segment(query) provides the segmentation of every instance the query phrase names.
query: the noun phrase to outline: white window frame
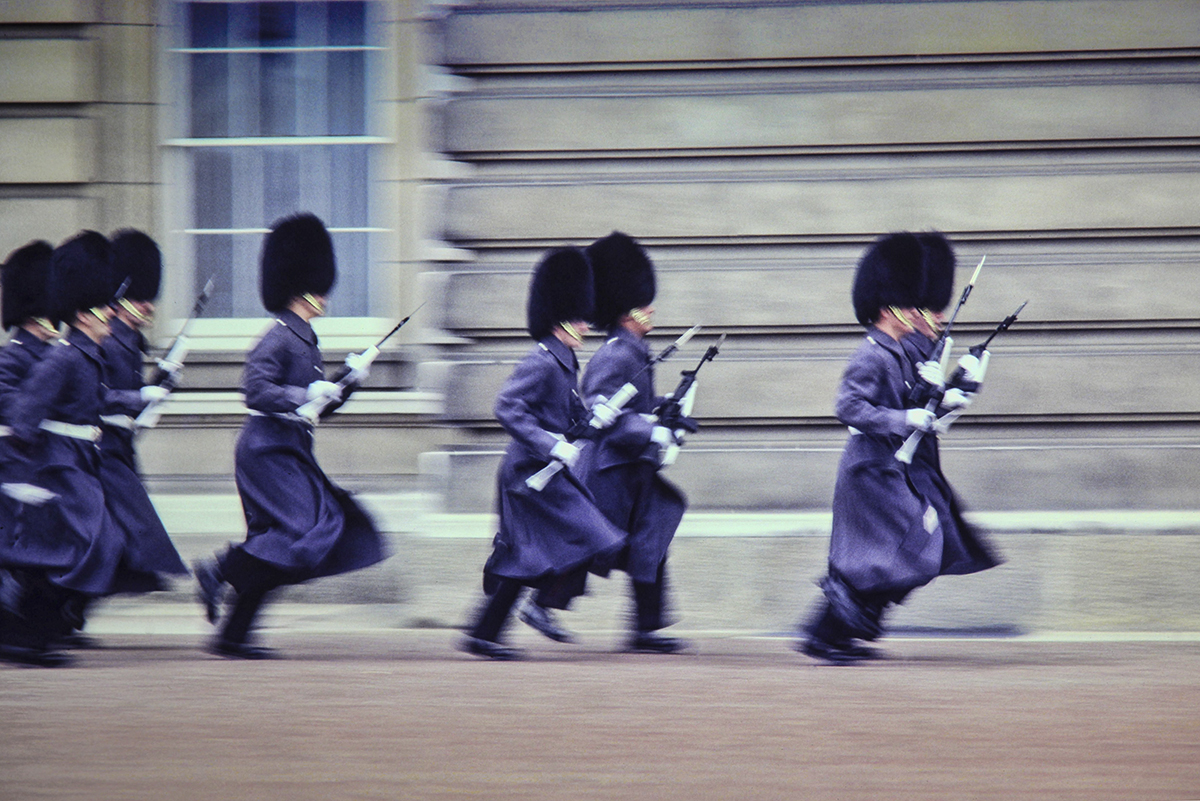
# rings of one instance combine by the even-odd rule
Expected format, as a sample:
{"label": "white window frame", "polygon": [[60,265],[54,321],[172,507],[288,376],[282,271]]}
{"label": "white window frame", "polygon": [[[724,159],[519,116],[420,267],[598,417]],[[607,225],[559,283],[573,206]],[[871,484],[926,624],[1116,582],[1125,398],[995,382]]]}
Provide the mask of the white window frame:
{"label": "white window frame", "polygon": [[[367,134],[351,136],[311,136],[211,138],[187,136],[191,107],[186,57],[197,50],[182,43],[181,16],[187,0],[160,0],[160,19],[165,20],[159,45],[165,65],[165,78],[160,84],[159,126],[164,180],[160,197],[163,219],[164,291],[156,334],[165,341],[176,335],[192,308],[197,280],[193,236],[220,233],[236,233],[263,237],[267,228],[227,229],[195,229],[190,151],[203,147],[337,146],[344,145],[368,146],[368,225],[351,228],[330,227],[331,233],[360,232],[370,235],[366,316],[323,317],[313,321],[324,350],[361,350],[392,328],[396,311],[394,264],[388,261],[389,241],[396,229],[381,224],[381,204],[377,202],[381,160],[389,157],[385,149],[396,144],[394,137],[373,134],[381,127],[378,107],[386,101],[384,73],[393,66],[394,56],[386,45],[387,37],[376,35],[362,45],[348,46],[256,48],[211,48],[207,52],[260,52],[267,49],[283,52],[358,50],[376,55],[367,59],[365,107]],[[259,338],[271,319],[264,310],[262,316],[195,319],[188,331],[193,349],[220,351],[245,351]],[[385,2],[367,0],[367,30],[385,24]],[[259,0],[212,0],[216,2],[253,3]],[[336,315],[337,290],[335,286],[333,310]]]}

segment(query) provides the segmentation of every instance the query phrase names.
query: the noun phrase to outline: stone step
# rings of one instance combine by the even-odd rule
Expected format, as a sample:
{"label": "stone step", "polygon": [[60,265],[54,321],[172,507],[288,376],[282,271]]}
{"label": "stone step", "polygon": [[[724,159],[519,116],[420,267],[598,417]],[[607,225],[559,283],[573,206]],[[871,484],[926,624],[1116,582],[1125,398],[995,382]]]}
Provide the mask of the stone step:
{"label": "stone step", "polygon": [[[1200,572],[1200,510],[1115,511],[1093,510],[1049,512],[1024,510],[972,513],[968,517],[988,533],[1006,560],[1003,565],[979,575],[943,577],[917,592],[890,617],[894,625],[905,630],[1018,633],[1072,630],[1103,631],[1200,631],[1200,588],[1193,578]],[[819,594],[814,582],[823,574],[828,552],[829,511],[823,510],[784,512],[762,511],[689,511],[681,525],[668,562],[674,610],[683,629],[786,632],[800,623]],[[491,513],[445,513],[435,492],[360,493],[359,497],[389,535],[394,555],[373,568],[282,590],[278,607],[300,616],[323,605],[360,609],[362,618],[380,626],[453,628],[464,625],[481,599],[481,573],[497,525]],[[232,494],[155,494],[153,498],[181,553],[189,560],[208,555],[245,535],[237,497]],[[627,578],[615,573],[611,580],[591,579],[589,595],[578,600],[563,621],[578,631],[623,630],[629,610]],[[108,602],[115,609],[187,608],[192,604],[193,582],[185,578],[170,592]]]}

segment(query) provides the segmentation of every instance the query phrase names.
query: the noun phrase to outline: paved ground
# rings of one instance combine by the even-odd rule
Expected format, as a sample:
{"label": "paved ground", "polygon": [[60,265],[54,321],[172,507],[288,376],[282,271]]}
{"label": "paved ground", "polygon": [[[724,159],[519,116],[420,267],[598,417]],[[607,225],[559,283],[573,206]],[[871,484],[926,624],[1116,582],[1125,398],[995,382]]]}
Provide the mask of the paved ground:
{"label": "paved ground", "polygon": [[615,654],[616,635],[588,633],[582,646],[561,646],[516,629],[513,640],[529,649],[529,660],[517,663],[483,662],[454,651],[455,632],[442,630],[317,631],[294,627],[267,633],[287,658],[263,663],[229,662],[200,653],[194,633],[103,633],[101,649],[80,652],[76,667],[54,671],[0,666],[0,798],[101,800],[278,799],[729,799],[1200,799],[1200,637],[1140,638],[892,639],[885,644],[891,659],[854,668],[821,667],[790,651],[784,638],[694,634],[694,653],[667,657]]}

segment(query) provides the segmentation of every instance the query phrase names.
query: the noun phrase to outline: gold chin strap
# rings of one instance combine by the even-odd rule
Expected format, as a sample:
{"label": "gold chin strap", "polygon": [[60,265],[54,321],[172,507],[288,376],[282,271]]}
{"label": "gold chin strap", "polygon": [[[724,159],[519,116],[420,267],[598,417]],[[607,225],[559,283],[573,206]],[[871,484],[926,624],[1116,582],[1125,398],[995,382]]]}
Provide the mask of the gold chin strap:
{"label": "gold chin strap", "polygon": [[640,308],[636,308],[629,311],[628,315],[632,320],[640,325],[649,325],[651,321],[651,317]]}
{"label": "gold chin strap", "polygon": [[575,329],[575,327],[566,322],[561,322],[560,326],[567,334],[578,342],[582,343],[583,339],[582,335]]}
{"label": "gold chin strap", "polygon": [[325,305],[316,298],[310,293],[305,293],[301,298],[320,314],[325,314]]}
{"label": "gold chin strap", "polygon": [[54,336],[59,336],[59,329],[52,324],[50,320],[44,317],[34,318],[33,322],[41,328]]}
{"label": "gold chin strap", "polygon": [[910,331],[915,330],[911,322],[900,308],[893,306],[888,306],[889,310],[899,322],[905,326]]}
{"label": "gold chin strap", "polygon": [[110,313],[108,307],[94,307],[88,310],[88,312],[99,321],[107,325],[110,321]]}
{"label": "gold chin strap", "polygon": [[140,311],[126,298],[122,297],[118,302],[122,309],[123,309],[140,322],[148,324],[152,319]]}
{"label": "gold chin strap", "polygon": [[936,334],[940,334],[940,325],[930,310],[925,308],[922,308],[918,310],[922,317],[926,322],[932,331]]}

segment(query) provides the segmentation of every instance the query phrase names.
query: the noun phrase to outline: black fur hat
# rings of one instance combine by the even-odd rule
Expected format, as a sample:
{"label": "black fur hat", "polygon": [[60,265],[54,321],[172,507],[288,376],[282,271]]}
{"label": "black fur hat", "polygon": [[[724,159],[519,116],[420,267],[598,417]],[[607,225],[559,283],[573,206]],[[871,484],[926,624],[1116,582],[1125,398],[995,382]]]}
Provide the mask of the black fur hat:
{"label": "black fur hat", "polygon": [[53,248],[49,243],[39,240],[27,244],[13,252],[0,270],[0,280],[2,284],[2,325],[5,330],[18,326],[31,318],[50,317],[47,284],[49,276],[49,264]]}
{"label": "black fur hat", "polygon": [[320,219],[311,213],[300,213],[276,221],[264,241],[261,256],[260,289],[263,306],[270,312],[275,313],[284,310],[290,301],[307,293],[324,296],[330,292],[336,280],[336,264],[331,237]]}
{"label": "black fur hat", "polygon": [[591,269],[584,251],[573,247],[552,250],[545,255],[533,271],[527,305],[527,330],[534,339],[539,340],[549,335],[560,322],[592,319],[594,312],[594,290]]}
{"label": "black fur hat", "polygon": [[874,322],[880,309],[893,305],[901,307],[920,307],[923,287],[923,264],[924,250],[916,235],[906,232],[897,232],[882,236],[875,240],[860,259],[854,279],[852,291],[852,301],[856,317],[861,324],[868,326]]}
{"label": "black fur hat", "polygon": [[923,261],[924,283],[920,306],[933,311],[944,311],[950,304],[953,293],[956,263],[956,258],[952,245],[946,237],[938,231],[921,233],[917,235],[924,251]]}
{"label": "black fur hat", "polygon": [[585,248],[592,267],[595,286],[595,323],[598,329],[608,331],[616,325],[619,318],[631,310],[650,305],[657,293],[654,267],[648,255],[636,240],[623,233],[615,231]]}
{"label": "black fur hat", "polygon": [[161,276],[161,254],[158,246],[152,238],[143,232],[133,229],[124,229],[114,233],[111,239],[114,259],[113,276],[116,284],[114,291],[128,277],[130,281],[124,297],[134,301],[152,301],[157,299],[160,290]]}
{"label": "black fur hat", "polygon": [[108,305],[113,299],[115,285],[112,276],[112,246],[104,236],[95,231],[85,230],[62,244],[53,251],[50,262],[50,275],[48,285],[51,311],[55,319],[67,322],[73,321],[77,312]]}

